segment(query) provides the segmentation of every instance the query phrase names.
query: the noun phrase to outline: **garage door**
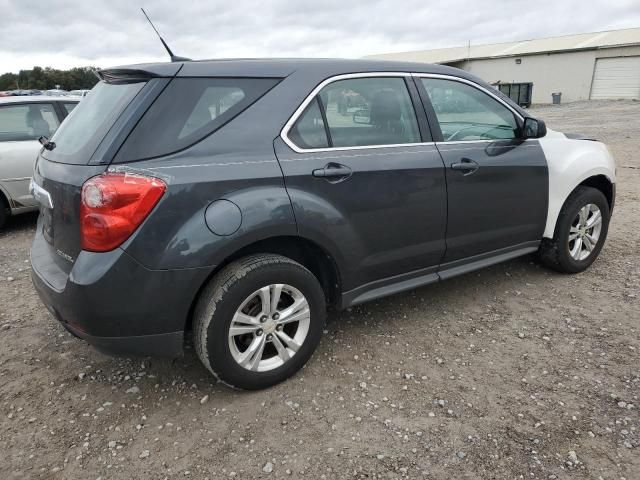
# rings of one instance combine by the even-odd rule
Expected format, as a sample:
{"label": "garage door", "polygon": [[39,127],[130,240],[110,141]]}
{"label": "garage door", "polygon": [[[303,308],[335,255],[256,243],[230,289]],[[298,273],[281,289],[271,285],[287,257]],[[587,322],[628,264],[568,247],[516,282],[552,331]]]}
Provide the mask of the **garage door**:
{"label": "garage door", "polygon": [[640,56],[627,57],[601,58],[596,60],[595,70],[591,92],[591,99],[636,99],[640,98]]}

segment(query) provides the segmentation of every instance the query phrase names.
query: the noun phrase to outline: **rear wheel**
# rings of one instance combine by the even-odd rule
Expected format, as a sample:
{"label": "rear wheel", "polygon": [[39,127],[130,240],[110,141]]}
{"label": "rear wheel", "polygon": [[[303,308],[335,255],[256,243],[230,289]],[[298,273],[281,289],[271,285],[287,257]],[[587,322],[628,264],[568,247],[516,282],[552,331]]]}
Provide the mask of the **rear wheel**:
{"label": "rear wheel", "polygon": [[603,193],[592,187],[580,186],[568,198],[562,208],[558,218],[553,239],[545,239],[540,249],[540,258],[547,266],[564,273],[577,273],[583,271],[591,265],[599,255],[607,236],[610,217],[610,212],[607,200]]}
{"label": "rear wheel", "polygon": [[203,364],[219,379],[230,386],[251,390],[269,387],[290,377],[304,365],[316,348],[321,336],[325,318],[325,303],[324,294],[318,281],[312,273],[300,264],[280,255],[262,254],[245,257],[229,265],[216,275],[202,293],[194,314],[194,336],[196,351]]}

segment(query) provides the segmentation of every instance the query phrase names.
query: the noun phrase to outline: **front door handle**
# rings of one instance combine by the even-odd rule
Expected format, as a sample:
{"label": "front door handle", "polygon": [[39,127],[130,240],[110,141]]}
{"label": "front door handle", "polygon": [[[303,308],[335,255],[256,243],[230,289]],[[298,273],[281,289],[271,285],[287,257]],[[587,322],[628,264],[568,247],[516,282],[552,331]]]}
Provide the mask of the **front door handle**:
{"label": "front door handle", "polygon": [[458,170],[463,171],[465,176],[473,173],[478,170],[479,164],[473,160],[466,158],[462,158],[460,162],[451,164],[451,170]]}
{"label": "front door handle", "polygon": [[322,168],[313,170],[312,175],[317,178],[325,178],[329,181],[333,182],[345,180],[351,176],[352,172],[351,168],[341,164],[331,162]]}

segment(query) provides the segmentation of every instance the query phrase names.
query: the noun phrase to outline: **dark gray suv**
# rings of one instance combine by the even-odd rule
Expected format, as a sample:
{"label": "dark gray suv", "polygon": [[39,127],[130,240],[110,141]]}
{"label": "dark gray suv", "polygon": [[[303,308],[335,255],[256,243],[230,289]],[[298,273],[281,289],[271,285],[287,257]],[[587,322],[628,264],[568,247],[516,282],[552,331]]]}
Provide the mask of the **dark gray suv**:
{"label": "dark gray suv", "polygon": [[48,310],[72,333],[105,351],[172,356],[182,353],[185,331],[193,330],[196,351],[207,368],[226,384],[248,389],[264,388],[288,378],[304,365],[320,341],[327,307],[344,308],[539,250],[544,262],[563,272],[581,272],[595,260],[604,242],[615,195],[615,166],[604,144],[552,131],[494,89],[466,72],[444,66],[353,60],[215,60],[129,66],[101,71],[102,80],[40,151],[31,188],[41,210],[31,254],[34,284]]}

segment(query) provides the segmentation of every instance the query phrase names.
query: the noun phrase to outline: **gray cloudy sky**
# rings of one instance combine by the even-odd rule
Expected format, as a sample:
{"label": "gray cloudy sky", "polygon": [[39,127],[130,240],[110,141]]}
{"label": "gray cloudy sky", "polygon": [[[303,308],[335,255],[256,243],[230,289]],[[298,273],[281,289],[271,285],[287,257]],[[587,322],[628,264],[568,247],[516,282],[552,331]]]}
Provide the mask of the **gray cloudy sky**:
{"label": "gray cloudy sky", "polygon": [[385,0],[274,0],[270,1],[252,0],[158,0],[146,3],[129,0],[0,0],[0,73],[38,65],[62,68],[85,65],[106,66],[168,59],[163,49],[138,8],[143,6],[176,54],[196,58],[286,56],[331,57],[360,57],[368,54],[463,45],[470,40],[473,44],[518,40],[554,35],[633,27],[640,26],[640,0]]}

